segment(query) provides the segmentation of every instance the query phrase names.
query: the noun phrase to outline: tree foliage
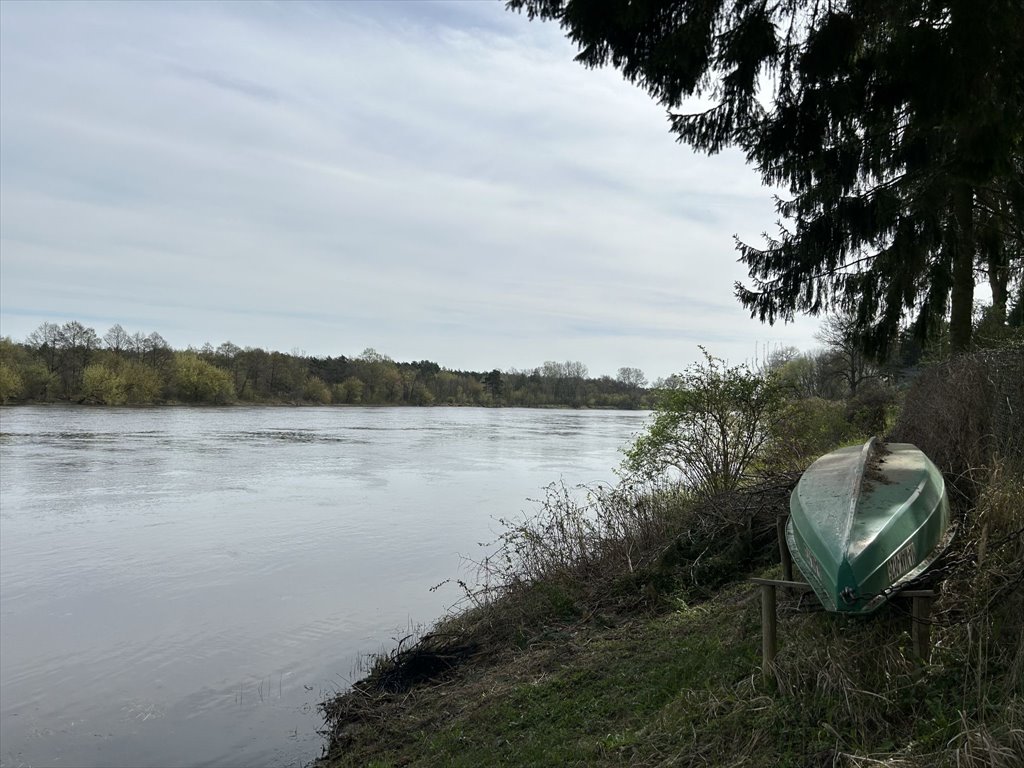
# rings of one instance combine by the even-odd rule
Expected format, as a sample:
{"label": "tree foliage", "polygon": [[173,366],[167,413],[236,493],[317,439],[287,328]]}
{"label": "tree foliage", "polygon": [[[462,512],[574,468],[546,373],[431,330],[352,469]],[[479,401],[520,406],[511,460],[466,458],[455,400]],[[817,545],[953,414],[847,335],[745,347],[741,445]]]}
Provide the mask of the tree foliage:
{"label": "tree foliage", "polygon": [[430,360],[399,362],[369,347],[356,357],[317,357],[239,346],[228,341],[216,346],[208,343],[199,348],[175,352],[159,333],[129,333],[118,323],[101,337],[92,329],[74,322],[63,325],[45,323],[20,344],[8,338],[0,339],[0,402],[39,402],[59,400],[97,404],[142,404],[164,402],[215,403],[241,402],[370,405],[446,405],[641,408],[650,405],[651,391],[609,377],[587,378],[587,367],[580,361],[549,362],[530,370],[451,371]]}
{"label": "tree foliage", "polygon": [[[579,49],[577,60],[590,67],[612,65],[670,110],[671,127],[682,142],[712,154],[732,145],[743,150],[766,184],[788,189],[789,198],[777,200],[780,228],[760,246],[737,243],[753,284],[736,288],[741,303],[763,321],[791,320],[796,312],[815,314],[839,306],[855,313],[859,341],[866,350],[883,358],[908,315],[919,338],[927,336],[948,316],[952,349],[963,350],[971,340],[975,270],[988,276],[997,314],[1004,320],[1015,289],[1019,306],[1024,242],[1024,5],[1017,0],[830,0],[509,0],[508,5],[533,17],[556,20]],[[696,114],[680,111],[691,96],[712,100],[713,106]]]}
{"label": "tree foliage", "polygon": [[187,402],[205,402],[219,404],[235,400],[234,387],[227,372],[201,359],[193,353],[185,352],[177,356],[173,383],[178,399]]}

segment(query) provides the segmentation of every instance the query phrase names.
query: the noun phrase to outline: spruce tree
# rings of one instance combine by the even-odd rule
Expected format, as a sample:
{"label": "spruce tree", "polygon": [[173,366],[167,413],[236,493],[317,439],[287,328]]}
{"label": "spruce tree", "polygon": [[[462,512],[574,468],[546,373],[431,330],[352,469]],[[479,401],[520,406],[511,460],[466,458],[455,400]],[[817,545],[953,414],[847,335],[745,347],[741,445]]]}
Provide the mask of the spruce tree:
{"label": "spruce tree", "polygon": [[[903,324],[912,319],[915,335],[924,339],[948,317],[951,344],[955,352],[970,345],[976,271],[987,273],[997,314],[1014,305],[1010,292],[1020,292],[1024,225],[1024,4],[1017,0],[618,0],[510,0],[509,7],[543,19],[557,20],[580,50],[577,59],[589,67],[612,65],[669,109],[671,128],[683,142],[711,154],[733,145],[743,150],[766,184],[789,191],[777,200],[779,231],[758,246],[736,242],[752,284],[735,286],[740,302],[763,321],[790,320],[798,311],[813,315],[834,307],[854,314],[862,347],[884,358]],[[698,113],[680,112],[687,98],[710,97],[716,106]]]}

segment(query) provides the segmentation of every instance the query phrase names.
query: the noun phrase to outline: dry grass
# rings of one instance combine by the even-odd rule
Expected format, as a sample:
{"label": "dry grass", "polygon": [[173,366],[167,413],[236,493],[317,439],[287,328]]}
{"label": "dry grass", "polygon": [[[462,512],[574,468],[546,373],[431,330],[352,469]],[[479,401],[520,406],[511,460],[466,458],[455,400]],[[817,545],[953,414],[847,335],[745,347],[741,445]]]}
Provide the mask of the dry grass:
{"label": "dry grass", "polygon": [[956,357],[927,369],[920,374],[907,394],[901,414],[891,437],[892,441],[913,443],[926,453],[952,482],[952,487],[968,505],[973,502],[986,478],[985,469],[998,457],[1024,456],[1024,345],[1017,344],[1005,348]]}
{"label": "dry grass", "polygon": [[660,554],[666,541],[678,530],[691,499],[679,486],[629,477],[616,486],[581,486],[571,490],[561,483],[549,485],[537,515],[516,520],[499,520],[504,527],[493,553],[477,564],[477,585],[469,589],[471,600],[476,604],[488,603],[542,583],[593,584],[600,593],[619,575],[636,573],[649,566]]}

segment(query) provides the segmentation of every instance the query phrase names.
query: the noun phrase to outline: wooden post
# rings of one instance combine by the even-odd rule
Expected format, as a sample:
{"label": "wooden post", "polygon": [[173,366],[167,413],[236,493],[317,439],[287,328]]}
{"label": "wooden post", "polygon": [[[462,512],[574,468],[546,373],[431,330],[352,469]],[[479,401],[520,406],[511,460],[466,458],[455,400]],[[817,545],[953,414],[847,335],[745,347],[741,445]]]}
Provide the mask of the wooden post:
{"label": "wooden post", "polygon": [[768,584],[761,584],[762,624],[762,651],[763,675],[765,679],[772,677],[772,666],[777,651],[776,604],[776,586]]}
{"label": "wooden post", "polygon": [[930,657],[930,619],[932,600],[932,596],[914,595],[912,599],[912,624],[911,629],[913,652],[916,657],[927,663]]}
{"label": "wooden post", "polygon": [[780,515],[777,519],[777,532],[783,580],[788,581],[793,581],[793,573],[792,558],[786,537],[786,527],[787,517]]}

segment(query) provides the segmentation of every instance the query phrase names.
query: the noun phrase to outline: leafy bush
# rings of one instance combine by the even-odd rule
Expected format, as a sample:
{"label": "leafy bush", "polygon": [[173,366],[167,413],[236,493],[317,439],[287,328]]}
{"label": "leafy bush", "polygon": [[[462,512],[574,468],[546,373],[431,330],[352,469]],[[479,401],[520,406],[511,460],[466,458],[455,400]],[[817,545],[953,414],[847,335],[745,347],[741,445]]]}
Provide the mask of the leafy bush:
{"label": "leafy bush", "polygon": [[318,377],[312,376],[306,380],[303,390],[303,399],[307,401],[322,404],[329,404],[332,400],[331,390],[323,380]]}
{"label": "leafy bush", "polygon": [[774,423],[779,417],[782,392],[772,377],[758,374],[744,365],[730,367],[701,347],[705,362],[695,364],[674,379],[674,387],[661,391],[651,425],[628,450],[626,456],[626,469],[644,476],[657,477],[668,471],[674,472],[687,488],[699,495],[708,497],[737,488],[771,436]]}
{"label": "leafy bush", "polygon": [[16,369],[5,362],[0,362],[0,403],[6,403],[10,400],[18,399],[22,397],[24,392],[24,382]]}
{"label": "leafy bush", "polygon": [[83,373],[83,379],[81,396],[83,401],[106,405],[119,405],[126,402],[126,398],[123,381],[117,373],[103,364],[93,364],[86,367]]}
{"label": "leafy bush", "polygon": [[174,378],[175,390],[179,399],[188,402],[200,402],[218,404],[226,403],[235,399],[234,386],[228,373],[190,353],[177,354]]}
{"label": "leafy bush", "polygon": [[160,398],[163,386],[159,373],[149,366],[139,361],[128,361],[122,364],[119,372],[123,385],[126,403],[134,404],[153,403]]}
{"label": "leafy bush", "polygon": [[770,438],[758,463],[759,468],[766,473],[802,471],[820,456],[841,445],[854,443],[867,438],[862,431],[851,426],[846,415],[847,406],[841,401],[835,401],[812,397],[799,400],[793,400],[780,404],[777,418],[773,419]]}

